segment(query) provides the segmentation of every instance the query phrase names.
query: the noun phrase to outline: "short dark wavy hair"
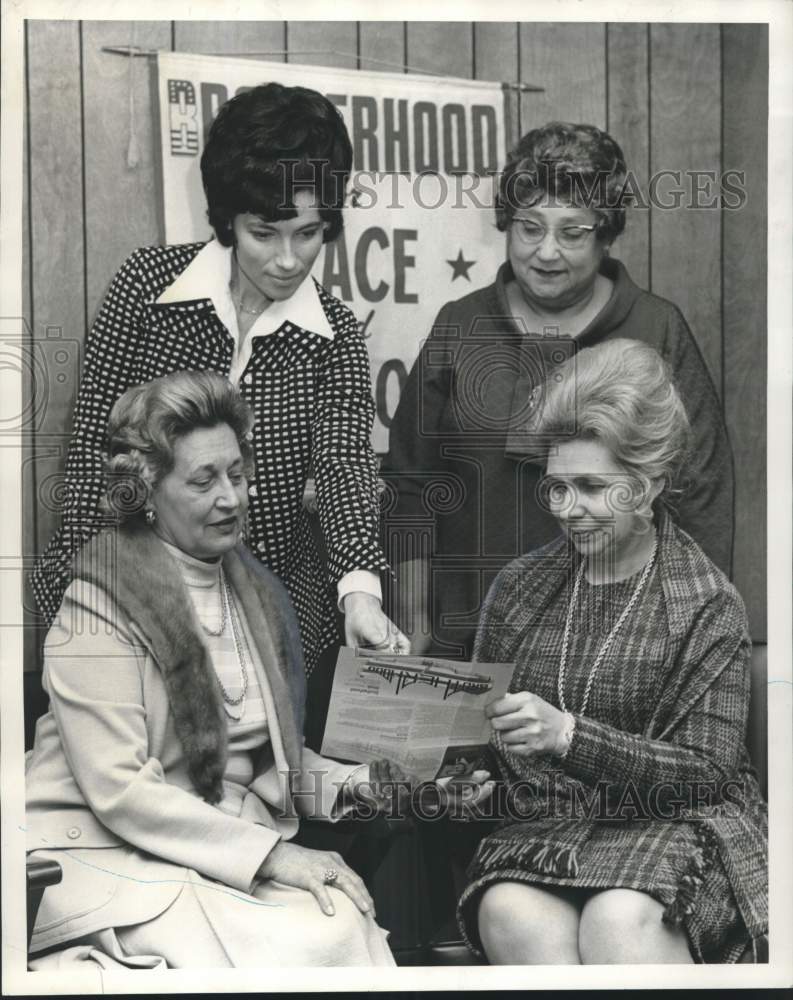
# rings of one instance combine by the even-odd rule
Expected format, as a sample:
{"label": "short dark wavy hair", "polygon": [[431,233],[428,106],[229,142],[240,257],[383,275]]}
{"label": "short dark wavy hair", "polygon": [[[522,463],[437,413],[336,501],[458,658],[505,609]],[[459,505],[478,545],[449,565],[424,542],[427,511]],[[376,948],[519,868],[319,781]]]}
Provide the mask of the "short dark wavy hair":
{"label": "short dark wavy hair", "polygon": [[596,234],[601,241],[610,242],[623,231],[625,224],[626,193],[624,189],[627,171],[622,149],[609,134],[591,125],[555,121],[527,132],[509,154],[501,178],[496,203],[497,228],[502,231],[506,230],[517,210],[542,203],[575,204],[592,209],[601,220]]}
{"label": "short dark wavy hair", "polygon": [[208,207],[208,218],[220,243],[225,246],[233,245],[232,221],[237,214],[251,213],[272,221],[295,217],[294,194],[300,190],[314,190],[320,205],[320,216],[326,224],[324,242],[335,240],[343,229],[342,211],[352,160],[352,147],[344,120],[332,102],[315,90],[269,83],[241,92],[224,104],[212,124],[201,160],[202,179]]}
{"label": "short dark wavy hair", "polygon": [[215,372],[179,371],[130,388],[116,401],[109,416],[105,444],[105,469],[108,485],[101,507],[121,521],[142,517],[146,503],[155,487],[174,467],[174,451],[177,440],[197,429],[228,425],[238,441],[247,478],[253,472],[253,451],[250,438],[254,420],[252,409],[229,379]]}

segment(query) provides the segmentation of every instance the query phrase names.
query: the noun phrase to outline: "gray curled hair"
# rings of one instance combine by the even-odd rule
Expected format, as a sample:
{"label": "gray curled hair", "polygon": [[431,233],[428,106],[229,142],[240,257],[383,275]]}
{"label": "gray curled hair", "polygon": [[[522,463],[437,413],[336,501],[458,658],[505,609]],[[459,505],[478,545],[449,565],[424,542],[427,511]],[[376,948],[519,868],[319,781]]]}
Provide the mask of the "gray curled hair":
{"label": "gray curled hair", "polygon": [[107,487],[100,507],[121,522],[141,517],[155,487],[174,468],[174,448],[179,439],[200,428],[212,428],[222,424],[228,425],[236,436],[244,462],[246,478],[253,471],[253,452],[250,440],[254,420],[251,408],[228,379],[214,372],[182,371],[132,387],[122,394],[111,410],[106,431],[104,461]]}
{"label": "gray curled hair", "polygon": [[544,384],[533,422],[533,432],[542,440],[543,450],[573,439],[594,439],[608,447],[617,462],[637,484],[640,493],[647,494],[653,482],[662,481],[663,487],[655,502],[670,505],[680,491],[674,485],[690,447],[690,427],[685,408],[673,383],[668,365],[654,348],[635,340],[618,338],[594,347],[583,349],[556,369]]}

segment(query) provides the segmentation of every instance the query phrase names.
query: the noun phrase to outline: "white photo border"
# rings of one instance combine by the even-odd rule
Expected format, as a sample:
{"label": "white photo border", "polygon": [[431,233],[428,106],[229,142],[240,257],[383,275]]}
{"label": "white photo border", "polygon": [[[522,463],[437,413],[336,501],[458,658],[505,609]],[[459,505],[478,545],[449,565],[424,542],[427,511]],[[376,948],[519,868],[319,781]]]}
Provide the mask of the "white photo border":
{"label": "white photo border", "polygon": [[[791,198],[793,129],[793,7],[784,0],[691,0],[618,2],[549,0],[529,5],[525,0],[465,0],[428,5],[417,0],[386,0],[375,5],[361,0],[341,0],[330,9],[322,0],[302,0],[298,20],[366,20],[723,22],[752,22],[769,24],[769,121],[768,328],[768,552],[769,756],[771,881],[770,888],[770,958],[769,965],[597,967],[451,967],[380,969],[269,969],[262,971],[218,970],[151,972],[64,977],[26,971],[24,856],[22,630],[3,629],[0,678],[0,794],[2,798],[2,923],[3,993],[16,995],[122,993],[325,992],[570,988],[603,989],[634,987],[785,987],[793,984],[793,851],[793,683],[791,647],[793,534],[791,530],[791,389],[793,382],[793,202]],[[211,0],[117,0],[100,7],[89,0],[2,0],[2,198],[0,202],[0,322],[10,329],[21,321],[24,65],[24,19],[159,20],[282,20],[286,9],[280,3],[238,0],[219,18],[219,5]],[[0,466],[3,502],[1,565],[7,569],[20,565],[22,520],[19,445],[5,439]],[[5,572],[0,577],[0,594],[4,607],[22,608],[21,573]],[[3,375],[4,409],[21,412],[21,386]]]}

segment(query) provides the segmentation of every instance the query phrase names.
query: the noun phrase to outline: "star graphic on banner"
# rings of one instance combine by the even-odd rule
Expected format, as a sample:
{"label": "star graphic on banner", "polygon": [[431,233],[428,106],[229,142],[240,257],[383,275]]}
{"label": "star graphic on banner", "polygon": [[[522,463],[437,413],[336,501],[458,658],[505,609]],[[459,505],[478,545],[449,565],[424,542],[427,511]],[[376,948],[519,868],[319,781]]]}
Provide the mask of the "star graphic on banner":
{"label": "star graphic on banner", "polygon": [[463,256],[461,249],[458,253],[457,258],[453,260],[447,259],[447,263],[453,268],[452,282],[459,277],[463,277],[470,282],[471,279],[468,273],[469,269],[477,262],[473,260],[467,261]]}

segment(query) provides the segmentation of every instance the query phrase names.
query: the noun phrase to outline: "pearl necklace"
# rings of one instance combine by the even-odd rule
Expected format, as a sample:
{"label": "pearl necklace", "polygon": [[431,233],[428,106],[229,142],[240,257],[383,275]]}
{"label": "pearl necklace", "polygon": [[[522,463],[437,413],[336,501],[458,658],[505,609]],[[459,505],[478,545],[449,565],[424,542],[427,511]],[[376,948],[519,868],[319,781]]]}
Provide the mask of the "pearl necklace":
{"label": "pearl necklace", "polygon": [[222,635],[225,630],[227,621],[227,612],[226,605],[223,598],[222,570],[218,569],[218,576],[220,596],[221,616],[221,623],[218,629],[211,628],[201,621],[201,625],[206,634],[216,637]]}
{"label": "pearl necklace", "polygon": [[[236,697],[231,697],[223,684],[220,675],[216,673],[221,692],[226,713],[233,721],[240,721],[244,715],[246,698],[249,684],[249,678],[246,661],[251,662],[250,650],[241,625],[238,621],[236,609],[226,578],[221,569],[219,573],[219,584],[221,608],[221,624],[219,629],[211,629],[202,622],[202,627],[207,634],[216,637],[224,633],[227,623],[231,622],[231,631],[240,668],[240,685],[241,693]],[[234,714],[228,706],[239,707],[239,715]]]}
{"label": "pearl necklace", "polygon": [[[595,677],[615,636],[624,623],[646,585],[655,562],[658,546],[657,536],[651,555],[627,604],[599,650],[587,680],[583,701],[579,714],[584,716]],[[568,651],[573,612],[578,596],[587,560],[582,560],[576,578],[573,591],[568,608],[564,632],[558,679],[558,696],[560,709],[567,713],[564,697],[564,691]]]}
{"label": "pearl necklace", "polygon": [[[249,679],[246,663],[246,651],[248,660],[251,660],[250,651],[242,626],[238,620],[237,613],[229,587],[224,576],[222,580],[224,597],[231,626],[236,653],[240,665],[241,693],[237,698],[231,698],[219,678],[218,678],[224,703],[224,709],[231,719],[235,721],[240,721],[244,715]],[[239,706],[239,714],[235,715],[229,708],[229,706]]]}

